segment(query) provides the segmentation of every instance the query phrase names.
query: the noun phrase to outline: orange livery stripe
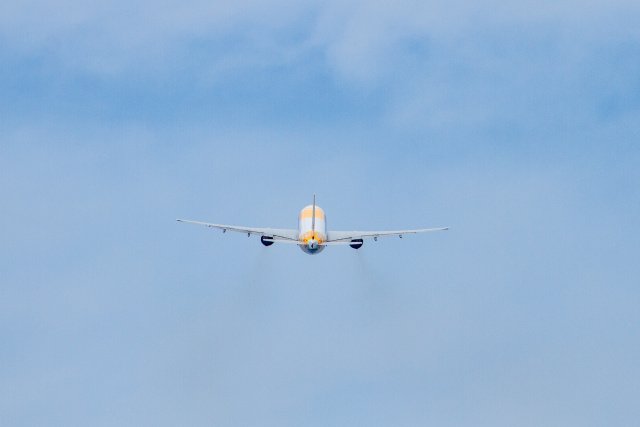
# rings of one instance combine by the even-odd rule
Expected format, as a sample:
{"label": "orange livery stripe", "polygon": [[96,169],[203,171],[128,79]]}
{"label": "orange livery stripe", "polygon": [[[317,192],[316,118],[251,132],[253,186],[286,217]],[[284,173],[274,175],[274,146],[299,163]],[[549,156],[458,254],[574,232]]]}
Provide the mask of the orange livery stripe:
{"label": "orange livery stripe", "polygon": [[305,243],[306,243],[313,238],[314,239],[321,243],[326,240],[325,236],[317,231],[308,231],[299,236],[299,240]]}
{"label": "orange livery stripe", "polygon": [[[314,217],[313,216],[313,212],[311,208],[304,208],[300,214],[300,215],[299,219],[310,218]],[[324,219],[324,212],[316,206],[316,210],[315,215],[317,219]]]}

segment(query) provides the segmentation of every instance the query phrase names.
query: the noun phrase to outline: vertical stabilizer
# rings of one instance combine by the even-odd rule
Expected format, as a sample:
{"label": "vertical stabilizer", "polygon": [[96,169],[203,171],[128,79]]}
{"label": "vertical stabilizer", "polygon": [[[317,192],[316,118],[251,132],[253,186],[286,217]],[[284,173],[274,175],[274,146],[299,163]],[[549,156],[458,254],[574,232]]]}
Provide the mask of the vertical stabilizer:
{"label": "vertical stabilizer", "polygon": [[315,238],[315,192],[314,194],[313,202],[312,215],[312,238]]}

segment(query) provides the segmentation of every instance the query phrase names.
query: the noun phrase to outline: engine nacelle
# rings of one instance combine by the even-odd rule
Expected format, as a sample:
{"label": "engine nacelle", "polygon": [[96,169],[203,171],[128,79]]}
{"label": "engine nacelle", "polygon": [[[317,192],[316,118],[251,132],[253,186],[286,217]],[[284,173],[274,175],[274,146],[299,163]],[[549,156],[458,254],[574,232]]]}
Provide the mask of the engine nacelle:
{"label": "engine nacelle", "polygon": [[363,245],[363,239],[353,239],[350,244],[350,247],[354,249],[358,249],[362,247]]}
{"label": "engine nacelle", "polygon": [[269,246],[273,244],[274,244],[274,242],[273,237],[265,236],[261,236],[261,243],[265,246]]}

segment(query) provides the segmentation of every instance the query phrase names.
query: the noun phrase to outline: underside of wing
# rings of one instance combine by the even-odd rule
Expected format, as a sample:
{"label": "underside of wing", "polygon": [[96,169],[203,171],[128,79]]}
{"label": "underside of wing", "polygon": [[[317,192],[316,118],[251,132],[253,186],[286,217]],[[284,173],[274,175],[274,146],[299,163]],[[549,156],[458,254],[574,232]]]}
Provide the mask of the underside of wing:
{"label": "underside of wing", "polygon": [[449,230],[448,226],[443,228],[418,229],[410,230],[380,231],[328,231],[328,234],[326,244],[347,244],[353,240],[373,238],[389,236],[400,236],[408,234],[414,234],[433,231]]}
{"label": "underside of wing", "polygon": [[228,225],[216,224],[194,221],[179,219],[176,221],[206,226],[208,227],[220,229],[226,232],[227,230],[232,231],[262,236],[266,239],[274,242],[291,243],[298,243],[298,230],[292,229],[255,228],[251,227],[245,227]]}

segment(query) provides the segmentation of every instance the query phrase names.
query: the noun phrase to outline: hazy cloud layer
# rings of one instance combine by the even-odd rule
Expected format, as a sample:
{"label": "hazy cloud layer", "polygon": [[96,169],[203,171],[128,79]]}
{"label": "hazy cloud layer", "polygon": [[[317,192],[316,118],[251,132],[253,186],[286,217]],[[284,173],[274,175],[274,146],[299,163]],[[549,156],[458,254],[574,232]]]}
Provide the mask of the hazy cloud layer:
{"label": "hazy cloud layer", "polygon": [[[5,7],[2,42],[4,49],[6,102],[35,110],[72,96],[72,105],[85,104],[84,113],[126,113],[132,102],[139,102],[129,114],[138,115],[150,103],[166,115],[216,114],[284,124],[283,117],[269,117],[271,111],[284,109],[295,122],[313,123],[344,111],[359,122],[372,114],[398,131],[441,131],[454,127],[519,129],[530,135],[551,128],[570,132],[604,116],[614,118],[638,110],[640,36],[632,18],[640,15],[637,7],[630,2],[577,4],[570,2],[539,4],[485,3],[480,5],[463,2],[430,5],[411,1],[392,5],[381,2],[314,3],[286,2],[224,4],[192,2],[185,4],[66,3],[9,2]],[[129,92],[132,99],[114,95]]]}

